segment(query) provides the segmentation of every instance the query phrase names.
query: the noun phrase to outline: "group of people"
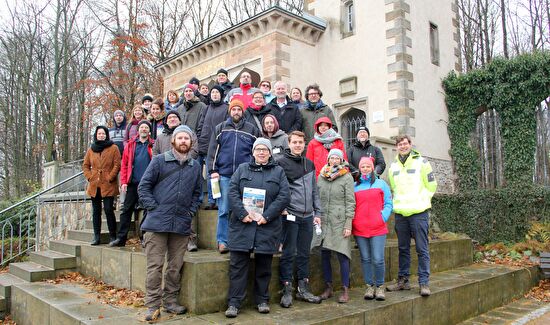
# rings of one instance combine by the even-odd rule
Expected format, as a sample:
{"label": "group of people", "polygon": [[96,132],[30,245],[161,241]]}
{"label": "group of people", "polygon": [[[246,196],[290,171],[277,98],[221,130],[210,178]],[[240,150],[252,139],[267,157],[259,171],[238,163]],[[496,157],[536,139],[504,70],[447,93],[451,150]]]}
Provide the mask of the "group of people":
{"label": "group of people", "polygon": [[[110,235],[109,246],[125,246],[132,217],[137,205],[146,211],[140,226],[147,259],[146,295],[147,321],[158,319],[161,305],[167,312],[181,314],[187,310],[177,302],[185,251],[197,251],[196,214],[200,207],[219,210],[216,234],[219,254],[230,253],[229,285],[227,317],[236,317],[245,298],[250,261],[254,260],[254,297],[259,313],[269,313],[269,289],[273,254],[281,253],[279,271],[282,290],[281,306],[288,308],[293,304],[293,279],[297,280],[296,299],[318,303],[333,296],[331,254],[337,254],[343,289],[337,299],[341,304],[349,301],[352,234],[359,249],[364,280],[367,286],[364,299],[385,300],[385,291],[409,290],[410,238],[415,238],[418,257],[420,295],[429,296],[428,210],[437,185],[429,162],[413,149],[411,138],[405,135],[396,138],[398,155],[389,168],[389,185],[379,178],[386,166],[381,150],[369,142],[370,133],[366,126],[360,127],[352,144],[347,150],[337,128],[332,109],[323,103],[321,89],[315,84],[305,88],[305,101],[301,100],[301,90],[293,87],[290,98],[286,83],[278,80],[271,91],[271,82],[264,80],[255,88],[247,71],[242,72],[236,87],[228,81],[226,69],[219,69],[215,86],[201,85],[196,77],[184,86],[182,97],[170,89],[164,101],[146,93],[141,105],[134,106],[129,123],[123,111],[114,111],[112,128],[97,126],[93,142],[84,159],[83,170],[89,184],[87,191],[92,200],[94,233],[93,245],[100,244],[102,202]],[[396,284],[384,288],[384,250],[388,220],[394,211],[399,250],[399,272]],[[309,281],[309,257],[312,249],[320,249],[325,289],[318,297],[311,292]],[[120,192],[123,202],[118,232],[113,209],[114,199]],[[208,176],[208,203],[204,205],[203,172]],[[167,263],[163,287],[161,286],[165,255]]]}

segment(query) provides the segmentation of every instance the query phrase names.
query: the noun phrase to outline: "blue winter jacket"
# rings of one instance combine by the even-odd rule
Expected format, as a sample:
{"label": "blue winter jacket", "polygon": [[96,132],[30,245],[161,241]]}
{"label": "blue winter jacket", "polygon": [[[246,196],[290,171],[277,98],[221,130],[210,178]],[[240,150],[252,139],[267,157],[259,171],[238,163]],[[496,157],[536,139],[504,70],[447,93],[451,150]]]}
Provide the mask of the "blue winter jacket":
{"label": "blue winter jacket", "polygon": [[141,227],[141,231],[154,232],[166,232],[187,235],[191,234],[191,225],[192,217],[198,209],[198,198],[200,194],[201,166],[196,160],[190,158],[181,165],[171,150],[159,155],[154,156],[139,184],[138,191],[141,205],[147,210],[147,216]]}

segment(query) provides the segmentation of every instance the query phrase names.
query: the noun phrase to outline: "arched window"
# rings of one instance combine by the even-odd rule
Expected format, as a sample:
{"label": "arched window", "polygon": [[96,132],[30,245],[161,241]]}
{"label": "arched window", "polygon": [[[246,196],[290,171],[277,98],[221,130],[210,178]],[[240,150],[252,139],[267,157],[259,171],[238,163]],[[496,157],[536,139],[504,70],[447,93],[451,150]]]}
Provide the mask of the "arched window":
{"label": "arched window", "polygon": [[503,164],[502,147],[500,131],[500,119],[497,112],[490,108],[478,116],[476,127],[477,142],[481,164],[481,179],[480,186],[484,188],[496,188],[502,186],[504,182],[503,171]]}
{"label": "arched window", "polygon": [[361,126],[367,126],[366,114],[365,111],[355,108],[351,108],[342,115],[341,120],[341,126],[340,131],[345,143],[347,149],[351,145],[356,136],[358,128]]}
{"label": "arched window", "polygon": [[535,166],[533,181],[537,184],[548,186],[550,186],[550,114],[549,110],[550,100],[550,96],[546,100],[542,101],[535,111],[536,119],[536,137]]}

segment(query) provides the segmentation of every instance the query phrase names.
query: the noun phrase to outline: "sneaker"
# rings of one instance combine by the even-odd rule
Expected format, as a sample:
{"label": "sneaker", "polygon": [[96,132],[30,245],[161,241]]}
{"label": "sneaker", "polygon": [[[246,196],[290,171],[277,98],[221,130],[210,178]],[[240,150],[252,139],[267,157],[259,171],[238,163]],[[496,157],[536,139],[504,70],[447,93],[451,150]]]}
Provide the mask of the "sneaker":
{"label": "sneaker", "polygon": [[374,295],[376,300],[381,301],[385,300],[385,291],[383,285],[376,287],[375,293]]}
{"label": "sneaker", "polygon": [[176,303],[169,303],[164,305],[164,308],[166,312],[174,314],[183,314],[187,312],[187,311],[186,307],[183,306]]}
{"label": "sneaker", "polygon": [[411,289],[408,277],[398,277],[397,282],[394,284],[390,285],[386,287],[386,290],[391,292],[392,291],[409,290]]}
{"label": "sneaker", "polygon": [[298,281],[298,287],[296,295],[296,298],[310,303],[314,303],[318,304],[322,301],[320,297],[313,294],[311,292],[309,288],[309,279],[305,278]]}
{"label": "sneaker", "polygon": [[149,307],[147,311],[145,317],[145,321],[153,321],[157,320],[160,316],[160,308],[156,307]]}
{"label": "sneaker", "polygon": [[420,284],[420,295],[426,297],[431,295],[431,291],[428,285],[426,284]]}
{"label": "sneaker", "polygon": [[190,252],[196,252],[198,250],[197,241],[197,236],[189,238],[189,239],[187,247],[187,251]]}
{"label": "sneaker", "polygon": [[283,285],[281,301],[280,302],[281,307],[285,308],[289,308],[292,304],[293,300],[292,293],[293,289],[291,283],[287,282],[286,281]]}
{"label": "sneaker", "polygon": [[265,302],[264,302],[257,305],[257,309],[259,313],[266,314],[270,312],[270,308],[268,304]]}
{"label": "sneaker", "polygon": [[369,300],[370,300],[374,299],[375,289],[376,288],[372,285],[367,285],[367,287],[364,295],[364,299]]}
{"label": "sneaker", "polygon": [[225,254],[229,252],[229,251],[226,245],[221,243],[219,244],[218,245],[218,250],[220,254]]}
{"label": "sneaker", "polygon": [[226,311],[225,312],[225,316],[228,318],[233,318],[237,317],[238,313],[239,313],[239,309],[237,307],[233,306],[230,305]]}

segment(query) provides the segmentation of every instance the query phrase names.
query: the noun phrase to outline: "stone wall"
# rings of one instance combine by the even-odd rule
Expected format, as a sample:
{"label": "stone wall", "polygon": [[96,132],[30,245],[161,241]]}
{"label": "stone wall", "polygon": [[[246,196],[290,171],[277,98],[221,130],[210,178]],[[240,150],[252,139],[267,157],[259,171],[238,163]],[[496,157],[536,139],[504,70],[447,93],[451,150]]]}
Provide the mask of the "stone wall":
{"label": "stone wall", "polygon": [[437,182],[438,184],[437,193],[446,193],[444,194],[454,193],[455,189],[454,183],[455,177],[453,173],[453,166],[451,161],[447,160],[425,157],[429,160],[436,177]]}
{"label": "stone wall", "polygon": [[40,250],[47,248],[50,240],[59,240],[67,238],[67,234],[69,230],[81,230],[85,228],[85,221],[91,218],[91,201],[82,199],[76,201],[58,202],[43,202],[39,207],[37,223],[38,241]]}

